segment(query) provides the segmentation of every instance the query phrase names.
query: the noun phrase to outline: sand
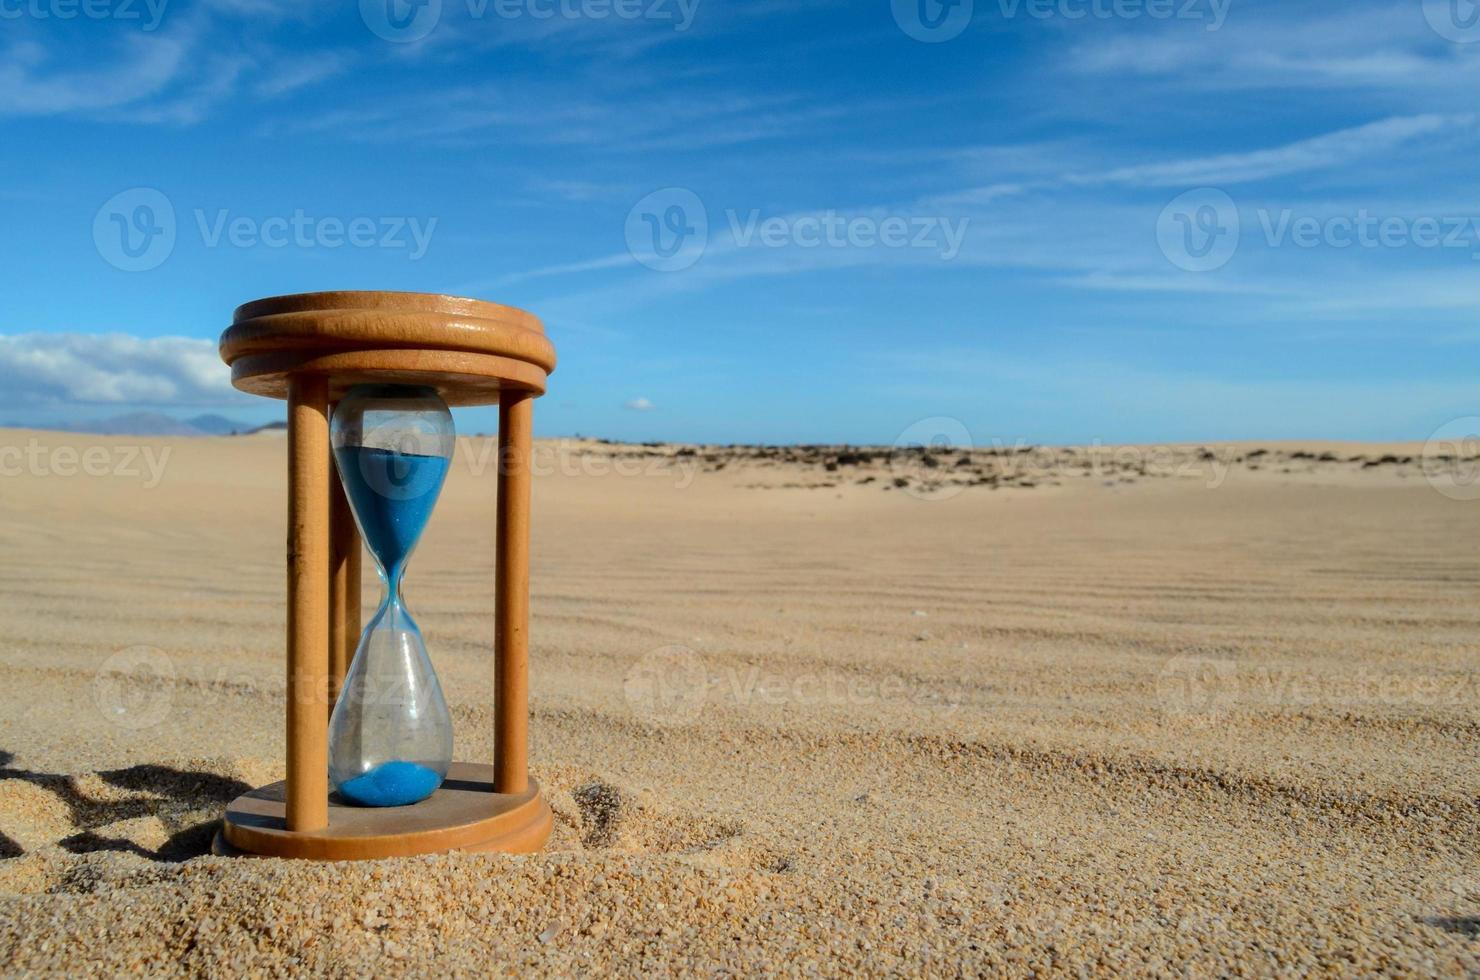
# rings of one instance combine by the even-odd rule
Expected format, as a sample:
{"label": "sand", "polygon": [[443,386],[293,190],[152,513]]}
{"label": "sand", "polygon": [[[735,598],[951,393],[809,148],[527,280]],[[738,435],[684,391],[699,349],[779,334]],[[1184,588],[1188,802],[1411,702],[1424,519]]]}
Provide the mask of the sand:
{"label": "sand", "polygon": [[[224,802],[282,774],[283,444],[280,437],[150,440],[7,431],[0,452],[0,732],[0,972],[427,975],[533,972],[876,974],[1393,972],[1460,976],[1480,971],[1480,503],[1434,490],[1416,446],[1288,445],[975,452],[881,459],[828,448],[763,451],[542,442],[534,528],[531,761],[558,815],[549,849],[532,856],[445,855],[347,866],[204,857]],[[492,455],[485,440],[465,440],[405,587],[452,705],[459,759],[486,761],[491,745]]]}

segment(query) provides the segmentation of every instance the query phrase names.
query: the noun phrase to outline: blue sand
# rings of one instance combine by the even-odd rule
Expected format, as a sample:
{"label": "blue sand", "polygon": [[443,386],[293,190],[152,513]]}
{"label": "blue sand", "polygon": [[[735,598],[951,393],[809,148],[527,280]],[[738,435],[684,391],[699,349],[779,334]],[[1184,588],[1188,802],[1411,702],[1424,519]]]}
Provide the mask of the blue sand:
{"label": "blue sand", "polygon": [[363,774],[339,785],[338,790],[343,797],[358,805],[376,807],[404,806],[418,802],[430,796],[441,783],[442,777],[428,767],[412,762],[398,760],[382,763]]}
{"label": "blue sand", "polygon": [[341,447],[334,450],[340,476],[369,548],[378,558],[394,582],[429,518],[448,470],[449,460],[444,457],[402,453],[378,448],[360,447]]}

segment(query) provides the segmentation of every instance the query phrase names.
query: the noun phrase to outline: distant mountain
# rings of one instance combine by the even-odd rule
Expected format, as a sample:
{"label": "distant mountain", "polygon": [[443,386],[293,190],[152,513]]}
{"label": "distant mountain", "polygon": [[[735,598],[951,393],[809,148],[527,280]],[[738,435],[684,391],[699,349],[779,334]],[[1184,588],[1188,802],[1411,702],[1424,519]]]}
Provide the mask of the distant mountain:
{"label": "distant mountain", "polygon": [[213,435],[231,435],[253,431],[259,427],[230,419],[217,414],[205,414],[185,420],[186,425],[202,433]]}
{"label": "distant mountain", "polygon": [[161,413],[141,411],[123,414],[107,418],[70,423],[10,423],[8,427],[43,429],[104,435],[179,436],[193,437],[244,434],[286,425],[274,422],[264,426],[232,420],[219,415],[208,414],[181,421]]}

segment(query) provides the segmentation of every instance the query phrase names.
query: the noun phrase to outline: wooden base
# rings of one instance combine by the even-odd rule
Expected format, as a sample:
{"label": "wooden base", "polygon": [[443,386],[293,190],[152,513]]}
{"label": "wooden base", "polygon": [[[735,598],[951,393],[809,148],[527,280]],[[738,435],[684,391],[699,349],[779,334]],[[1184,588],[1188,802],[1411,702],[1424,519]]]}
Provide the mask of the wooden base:
{"label": "wooden base", "polygon": [[364,860],[454,851],[526,853],[538,850],[547,841],[553,826],[553,815],[532,777],[524,794],[500,794],[493,791],[494,768],[488,765],[453,763],[441,788],[427,800],[409,807],[371,808],[343,804],[330,797],[328,828],[310,833],[289,833],[285,823],[285,782],[280,782],[245,793],[230,804],[213,846],[213,853],[224,856],[263,856],[317,860]]}

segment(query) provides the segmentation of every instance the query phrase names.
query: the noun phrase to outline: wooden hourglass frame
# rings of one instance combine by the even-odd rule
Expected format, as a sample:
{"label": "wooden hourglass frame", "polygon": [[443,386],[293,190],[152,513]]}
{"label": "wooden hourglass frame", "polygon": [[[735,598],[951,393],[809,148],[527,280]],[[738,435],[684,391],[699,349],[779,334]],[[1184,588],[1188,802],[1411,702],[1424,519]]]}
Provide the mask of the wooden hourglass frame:
{"label": "wooden hourglass frame", "polygon": [[[507,305],[434,294],[348,291],[288,295],[250,302],[238,308],[219,345],[236,389],[288,401],[287,670],[287,780],[244,793],[228,806],[215,853],[329,860],[369,859],[459,850],[529,852],[544,846],[553,825],[552,813],[527,769],[528,667],[528,579],[533,399],[543,394],[556,354],[537,317]],[[499,406],[495,584],[495,747],[492,765],[454,762],[439,790],[416,805],[381,809],[357,807],[331,797],[328,770],[328,719],[360,637],[360,539],[331,457],[329,422],[334,403],[349,389],[365,382],[433,387],[449,406]]]}

